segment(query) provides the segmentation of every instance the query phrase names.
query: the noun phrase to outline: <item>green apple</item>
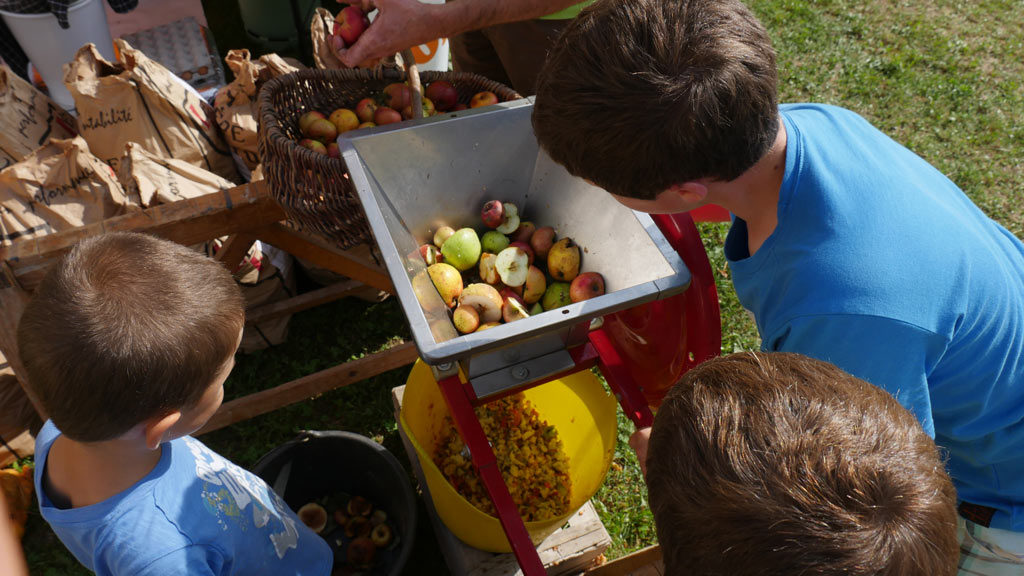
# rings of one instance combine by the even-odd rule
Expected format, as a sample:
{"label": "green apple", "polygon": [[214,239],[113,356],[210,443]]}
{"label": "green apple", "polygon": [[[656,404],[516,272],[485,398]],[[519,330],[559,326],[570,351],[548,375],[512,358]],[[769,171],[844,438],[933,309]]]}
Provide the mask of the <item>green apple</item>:
{"label": "green apple", "polygon": [[445,262],[464,272],[477,265],[481,252],[481,243],[475,230],[471,228],[461,228],[444,241],[441,250]]}
{"label": "green apple", "polygon": [[506,235],[496,231],[492,230],[484,233],[481,239],[482,251],[488,253],[497,254],[509,246],[510,240]]}
{"label": "green apple", "polygon": [[570,284],[565,282],[552,282],[547,288],[541,301],[541,305],[545,311],[552,310],[572,303],[570,296]]}

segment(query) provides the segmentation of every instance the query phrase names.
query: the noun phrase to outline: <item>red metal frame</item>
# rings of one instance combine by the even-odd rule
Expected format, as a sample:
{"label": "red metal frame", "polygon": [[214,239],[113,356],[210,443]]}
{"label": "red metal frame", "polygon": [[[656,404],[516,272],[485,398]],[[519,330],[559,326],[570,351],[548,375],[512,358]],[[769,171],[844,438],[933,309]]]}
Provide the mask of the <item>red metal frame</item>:
{"label": "red metal frame", "polygon": [[[575,365],[570,369],[532,384],[536,386],[572,373],[598,366],[626,414],[639,429],[653,424],[652,406],[657,406],[665,392],[689,368],[720,353],[721,329],[717,293],[710,265],[691,215],[683,214],[653,216],[662,232],[690,270],[692,277],[691,286],[682,294],[646,304],[606,317],[604,327],[589,332],[588,342],[569,351]],[[541,576],[547,573],[500,473],[494,453],[473,408],[493,399],[479,400],[469,382],[464,384],[456,374],[441,378],[438,384],[447,403],[455,425],[471,453],[471,459],[493,504],[516,559],[525,576]]]}

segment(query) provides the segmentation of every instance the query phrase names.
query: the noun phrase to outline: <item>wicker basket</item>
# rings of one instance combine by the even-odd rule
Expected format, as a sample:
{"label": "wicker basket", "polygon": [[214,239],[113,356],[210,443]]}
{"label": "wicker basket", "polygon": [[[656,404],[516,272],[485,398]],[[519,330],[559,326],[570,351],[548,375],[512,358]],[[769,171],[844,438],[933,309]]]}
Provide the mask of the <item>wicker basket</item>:
{"label": "wicker basket", "polygon": [[[314,152],[298,145],[301,136],[298,130],[298,118],[307,111],[317,110],[327,114],[340,107],[353,108],[358,100],[380,92],[389,83],[406,81],[406,73],[402,70],[381,68],[377,70],[302,70],[272,79],[262,87],[259,97],[260,123],[258,149],[264,172],[272,193],[295,226],[321,234],[338,244],[340,248],[347,248],[373,240],[365,215],[343,160]],[[424,86],[435,80],[447,80],[457,89],[460,102],[467,103],[475,93],[486,90],[494,93],[501,102],[521,98],[518,93],[503,85],[474,74],[447,72],[420,72],[420,78]]]}

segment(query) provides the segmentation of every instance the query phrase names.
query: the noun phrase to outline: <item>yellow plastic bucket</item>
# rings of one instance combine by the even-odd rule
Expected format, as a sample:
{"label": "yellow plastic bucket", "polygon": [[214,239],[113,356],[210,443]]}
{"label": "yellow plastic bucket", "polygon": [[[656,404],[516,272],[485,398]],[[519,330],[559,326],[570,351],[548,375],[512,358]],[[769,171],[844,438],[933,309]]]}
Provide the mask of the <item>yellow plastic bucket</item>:
{"label": "yellow plastic bucket", "polygon": [[[526,390],[524,396],[537,410],[541,418],[556,427],[569,461],[569,473],[571,481],[570,512],[560,517],[541,522],[527,522],[526,527],[534,544],[538,544],[565,523],[567,519],[589,500],[603,483],[613,456],[616,439],[616,401],[588,369]],[[479,510],[457,493],[434,463],[433,453],[443,432],[444,417],[448,414],[447,406],[428,365],[418,360],[407,379],[400,416],[400,424],[417,452],[437,513],[452,533],[471,546],[491,552],[508,553],[511,549],[498,519]]]}

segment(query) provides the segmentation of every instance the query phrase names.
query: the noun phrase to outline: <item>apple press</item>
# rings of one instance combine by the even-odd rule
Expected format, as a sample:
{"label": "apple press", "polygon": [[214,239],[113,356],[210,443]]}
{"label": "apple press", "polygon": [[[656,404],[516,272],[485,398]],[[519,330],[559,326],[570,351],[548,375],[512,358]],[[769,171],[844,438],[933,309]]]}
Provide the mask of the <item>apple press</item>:
{"label": "apple press", "polygon": [[[652,424],[651,409],[688,368],[720,353],[721,334],[717,295],[707,257],[690,215],[652,216],[622,207],[607,193],[566,172],[540,149],[531,128],[532,98],[495,105],[340,135],[338,143],[422,360],[430,365],[457,427],[497,511],[499,520],[524,574],[532,576],[546,573],[497,467],[496,460],[473,409],[476,405],[595,366],[600,370],[627,415],[639,428]],[[492,198],[517,204],[523,220],[554,227],[560,237],[572,237],[582,250],[582,271],[599,271],[605,279],[607,294],[463,336],[456,331],[448,308],[428,280],[429,291],[421,288],[426,264],[417,249],[441,226],[481,228],[480,208]]]}

